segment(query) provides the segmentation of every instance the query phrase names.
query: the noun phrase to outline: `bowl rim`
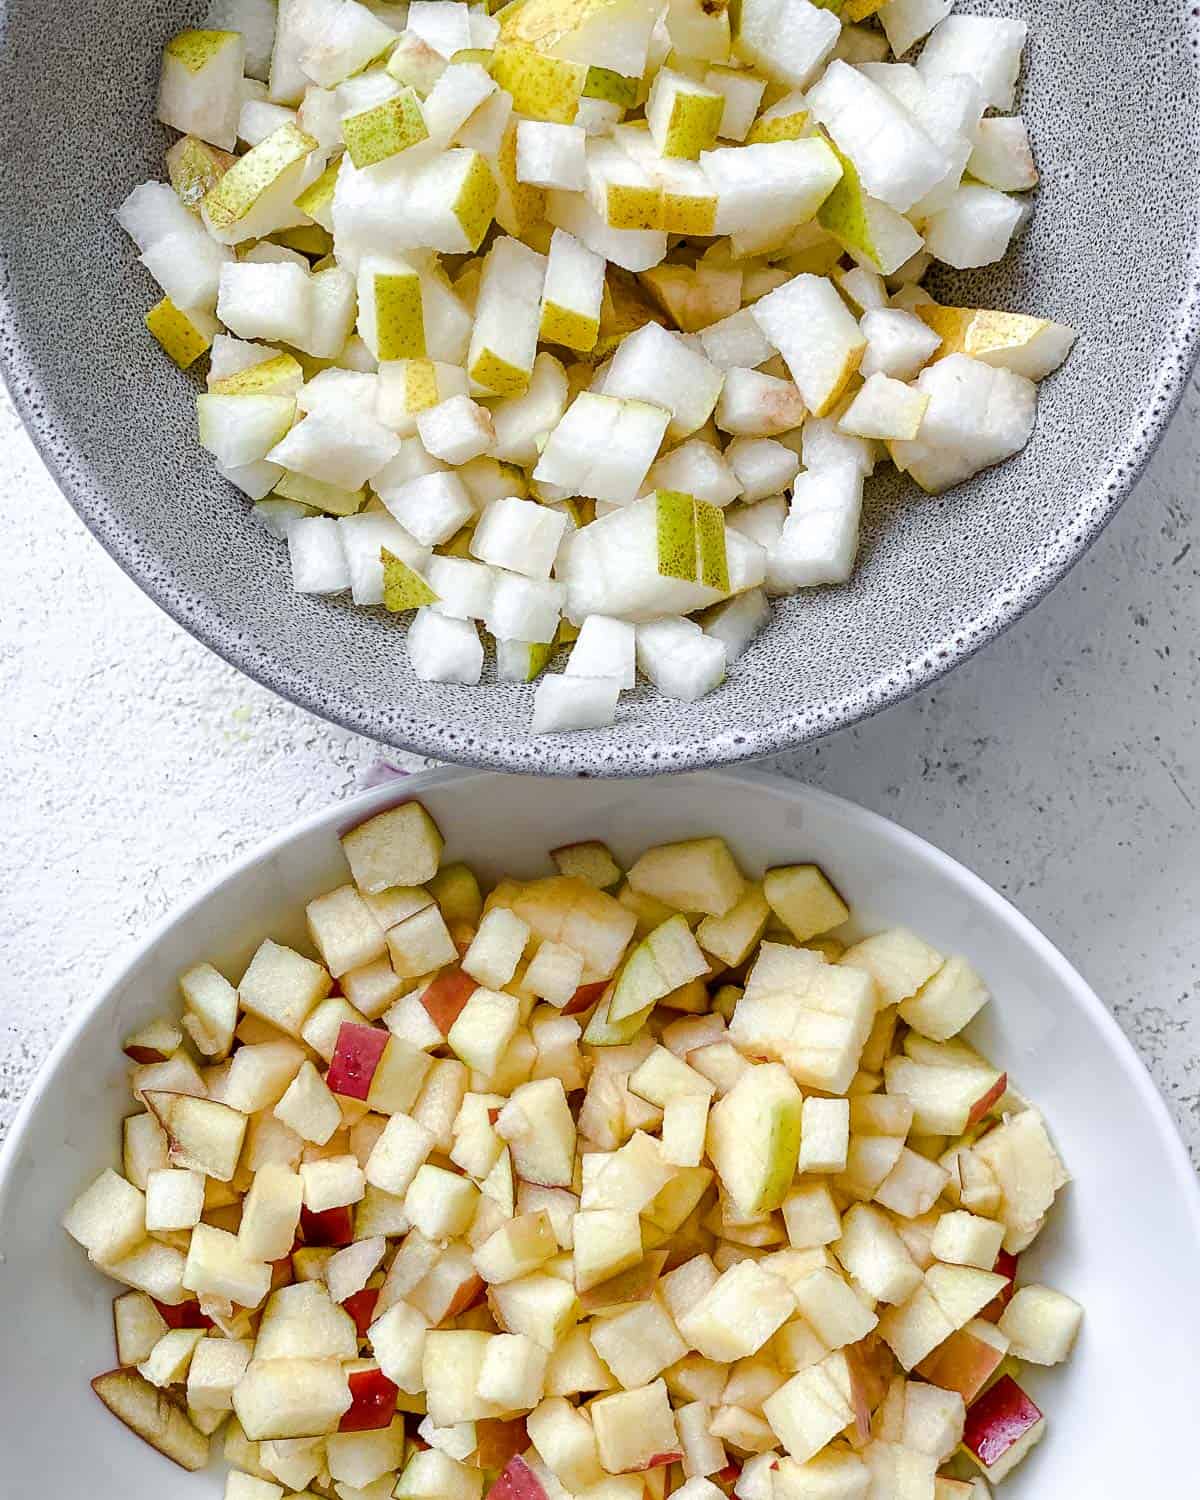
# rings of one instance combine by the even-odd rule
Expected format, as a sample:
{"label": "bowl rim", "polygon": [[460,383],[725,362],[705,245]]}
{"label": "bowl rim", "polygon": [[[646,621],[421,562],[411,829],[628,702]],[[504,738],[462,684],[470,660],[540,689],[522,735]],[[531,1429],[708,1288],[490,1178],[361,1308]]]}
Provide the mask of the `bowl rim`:
{"label": "bowl rim", "polygon": [[[39,363],[24,341],[22,320],[0,242],[0,375],[50,477],[89,531],[124,572],[165,613],[222,659],[257,683],[322,719],[412,753],[483,769],[540,774],[615,777],[642,774],[647,752],[622,737],[620,722],[599,741],[592,735],[535,736],[473,729],[467,744],[450,717],[413,713],[390,716],[369,703],[327,700],[300,665],[285,665],[198,591],[194,581],[168,589],[145,561],[146,547],[120,514],[87,480],[85,466],[71,462],[72,446],[61,441],[55,403],[37,399],[42,387]],[[1023,617],[1085,554],[1134,488],[1179,405],[1200,349],[1200,222],[1189,243],[1180,246],[1182,290],[1169,332],[1158,346],[1140,405],[1129,414],[1123,440],[1106,468],[1077,496],[1067,522],[1011,586],[992,594],[972,617],[962,620],[940,640],[928,641],[907,659],[882,667],[873,678],[761,725],[674,737],[665,725],[653,768],[686,771],[746,761],[790,750],[865,719],[939,680]],[[1178,18],[1194,62],[1200,55],[1200,9],[1189,5]],[[0,0],[0,38],[6,35],[11,15],[9,0]],[[654,699],[637,711],[663,715],[660,701]]]}
{"label": "bowl rim", "polygon": [[[971,902],[982,906],[1012,929],[1015,939],[1033,950],[1072,997],[1117,1060],[1145,1108],[1165,1152],[1167,1166],[1189,1210],[1198,1250],[1200,1246],[1200,1179],[1164,1099],[1133,1044],[1091,986],[1058,949],[1013,903],[938,846],[878,813],[818,787],[760,769],[739,767],[695,772],[693,779],[732,782],[782,795],[796,803],[834,809],[894,842],[905,859],[932,863],[952,878]],[[248,850],[159,918],[133,947],[108,965],[89,999],[81,1004],[37,1071],[0,1146],[0,1207],[9,1200],[10,1176],[15,1167],[26,1128],[75,1043],[92,1018],[128,983],[143,960],[173,927],[188,920],[226,885],[313,832],[351,828],[368,816],[424,790],[479,779],[496,779],[497,773],[447,766],[405,777],[352,795],[290,824]]]}

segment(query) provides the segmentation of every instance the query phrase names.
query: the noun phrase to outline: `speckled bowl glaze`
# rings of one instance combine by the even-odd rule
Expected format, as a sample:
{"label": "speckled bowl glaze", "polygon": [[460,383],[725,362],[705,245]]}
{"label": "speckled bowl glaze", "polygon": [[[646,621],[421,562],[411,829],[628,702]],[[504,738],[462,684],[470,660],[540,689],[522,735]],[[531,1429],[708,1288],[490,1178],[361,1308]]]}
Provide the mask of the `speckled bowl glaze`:
{"label": "speckled bowl glaze", "polygon": [[965,0],[964,9],[1028,17],[1031,31],[1022,99],[1043,177],[1032,226],[1003,265],[933,284],[940,295],[1051,315],[1083,330],[1071,362],[1043,386],[1037,434],[1020,457],[935,500],[890,472],[869,484],[860,564],[849,586],[803,593],[778,603],[771,623],[720,690],[693,705],[666,700],[645,686],[623,700],[614,728],[538,738],[528,733],[533,687],[422,684],[409,671],[401,624],[383,614],[291,593],[285,549],[263,537],[244,498],[221,480],[195,441],[192,389],[147,339],[140,318],[158,295],[111,216],[135,183],[161,174],[166,135],[151,119],[161,44],[203,14],[203,0],[0,0],[0,352],[12,392],[51,471],[88,526],[128,573],[174,618],[243,671],[308,709],[382,741],[448,760],[534,773],[632,775],[709,765],[775,753],[866,716],[925,685],[993,637],[1048,590],[1104,527],[1140,473],[1182,390],[1200,330],[1200,9],[1182,0],[1080,4],[1073,0]]}

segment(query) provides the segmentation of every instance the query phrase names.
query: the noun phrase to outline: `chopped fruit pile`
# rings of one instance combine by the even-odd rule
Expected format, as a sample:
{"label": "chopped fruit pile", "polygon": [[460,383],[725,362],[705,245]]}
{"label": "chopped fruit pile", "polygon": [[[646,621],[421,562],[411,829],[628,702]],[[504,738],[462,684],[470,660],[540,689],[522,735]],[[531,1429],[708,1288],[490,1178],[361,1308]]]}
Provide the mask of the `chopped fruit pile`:
{"label": "chopped fruit pile", "polygon": [[124,1121],[124,1172],[102,1171],[63,1221],[98,1268],[128,1288],[114,1302],[118,1366],[92,1383],[101,1400],[136,1433],[189,1470],[205,1465],[216,1433],[232,1466],[227,1500],[282,1500],[284,1490],[343,1500],[845,1500],[982,1500],[1045,1433],[1046,1418],[1021,1387],[1021,1362],[1052,1366],[1069,1355],[1083,1310],[1063,1292],[1019,1281],[1019,1263],[1068,1179],[1040,1115],[960,1033],[989,997],[967,960],[941,954],[905,928],[853,940],[848,907],[817,866],[799,863],[747,879],[719,837],[650,848],[624,873],[600,842],[552,850],[559,874],[482,889],[466,864],[442,862],[442,835],[419,802],[376,815],[342,840],[352,880],[307,904],[313,957],[266,939],[235,986],[207,962],[180,976],[183,1017],[156,1021],[126,1041],[137,1112]]}
{"label": "chopped fruit pile", "polygon": [[535,733],[606,726],[639,672],[668,697],[692,701],[713,690],[770,617],[770,597],[847,581],[855,564],[865,479],[886,459],[935,494],[1022,450],[1035,427],[1036,383],[1066,359],[1075,333],[1043,316],[937,304],[920,284],[932,262],[972,268],[1000,260],[1025,221],[1038,176],[1023,119],[1013,109],[1026,22],[952,14],[946,0],[513,0],[502,7],[446,1],[216,0],[207,26],[175,36],[165,50],[157,117],[183,135],[167,151],[169,182],[136,187],[118,215],[166,296],[146,318],[151,332],[182,368],[211,352],[206,392],[198,397],[199,440],[289,551],[294,589],[409,616],[407,656],[421,680],[478,684],[491,641],[497,681],[532,682],[568,646],[563,673],[541,677],[532,714]]}

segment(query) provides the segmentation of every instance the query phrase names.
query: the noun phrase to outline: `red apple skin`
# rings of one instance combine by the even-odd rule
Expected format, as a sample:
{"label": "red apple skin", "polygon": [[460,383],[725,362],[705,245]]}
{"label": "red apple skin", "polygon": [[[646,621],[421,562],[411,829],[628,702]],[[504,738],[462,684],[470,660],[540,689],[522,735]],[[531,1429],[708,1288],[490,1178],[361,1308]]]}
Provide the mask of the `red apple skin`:
{"label": "red apple skin", "polygon": [[477,1452],[477,1463],[480,1468],[491,1471],[504,1471],[513,1459],[524,1453],[529,1446],[525,1417],[510,1419],[481,1419],[476,1422]]}
{"label": "red apple skin", "polygon": [[719,1484],[734,1484],[740,1477],[742,1471],[741,1466],[732,1462],[712,1476],[713,1481]]}
{"label": "red apple skin", "polygon": [[210,1329],[215,1326],[212,1319],[202,1312],[197,1301],[189,1301],[173,1306],[152,1299],[156,1308],[170,1329]]}
{"label": "red apple skin", "polygon": [[683,1456],[681,1451],[653,1454],[646,1463],[640,1467],[645,1470],[654,1469],[666,1466],[676,1462],[681,1462]]}
{"label": "red apple skin", "polygon": [[124,1047],[123,1051],[132,1061],[140,1065],[155,1064],[169,1060],[169,1054],[163,1052],[159,1049],[134,1045]]}
{"label": "red apple skin", "polygon": [[915,1372],[933,1385],[960,1394],[968,1407],[972,1404],[1003,1359],[1001,1351],[963,1329],[958,1330],[917,1366]]}
{"label": "red apple skin", "polygon": [[521,1456],[515,1454],[507,1463],[487,1493],[486,1500],[547,1500],[546,1491],[540,1480]]}
{"label": "red apple skin", "polygon": [[318,1212],[302,1207],[300,1221],[306,1247],[343,1248],[353,1243],[353,1213],[349,1205]]}
{"label": "red apple skin", "polygon": [[570,999],[561,1009],[560,1014],[567,1015],[581,1012],[596,1004],[608,986],[608,981],[600,981],[581,985]]}
{"label": "red apple skin", "polygon": [[374,1312],[379,1296],[379,1288],[365,1288],[343,1300],[341,1306],[354,1320],[359,1338],[365,1338],[369,1328],[374,1319]]}
{"label": "red apple skin", "polygon": [[354,1372],[348,1377],[352,1403],[339,1422],[339,1432],[358,1432],[381,1429],[389,1426],[395,1414],[398,1387],[377,1369]]}
{"label": "red apple skin", "polygon": [[973,1105],[968,1116],[968,1127],[981,1121],[995,1103],[1007,1092],[1008,1086],[1007,1074],[1003,1073],[992,1088]]}
{"label": "red apple skin", "polygon": [[343,1022],[339,1030],[336,1046],[325,1080],[329,1089],[336,1094],[365,1101],[368,1097],[373,1076],[390,1037],[386,1030],[361,1023]]}
{"label": "red apple skin", "polygon": [[1011,1376],[1005,1375],[978,1399],[967,1413],[963,1444],[986,1470],[990,1468],[1018,1441],[1044,1417],[1042,1413]]}
{"label": "red apple skin", "polygon": [[1007,1278],[1009,1284],[978,1314],[982,1319],[994,1323],[998,1322],[1005,1309],[1015,1294],[1015,1282],[1019,1261],[1019,1255],[1000,1250],[992,1271]]}
{"label": "red apple skin", "polygon": [[433,1022],[445,1037],[478,986],[478,982],[465,973],[459,966],[455,965],[441,971],[421,995],[421,1002]]}

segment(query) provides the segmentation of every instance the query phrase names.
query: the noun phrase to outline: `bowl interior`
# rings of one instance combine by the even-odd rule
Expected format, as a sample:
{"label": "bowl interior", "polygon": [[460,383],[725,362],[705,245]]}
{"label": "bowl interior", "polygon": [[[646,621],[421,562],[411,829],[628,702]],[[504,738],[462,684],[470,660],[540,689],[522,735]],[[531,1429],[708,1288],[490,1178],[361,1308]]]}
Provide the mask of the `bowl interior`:
{"label": "bowl interior", "polygon": [[[442,772],[407,784],[432,809],[448,838],[448,857],[469,858],[490,875],[543,873],[548,847],[600,834],[626,859],[650,843],[710,830],[726,836],[748,872],[797,857],[818,859],[849,898],[864,929],[906,922],[946,950],[967,953],[991,985],[996,999],[972,1035],[1041,1108],[1075,1178],[1022,1273],[1068,1291],[1087,1305],[1076,1357],[1064,1368],[1032,1374],[1029,1389],[1049,1417],[1050,1436],[1004,1488],[1014,1498],[1063,1494],[1125,1495],[1173,1489],[1180,1456],[1166,1436],[1193,1418],[1195,1350],[1200,1339],[1200,1290],[1193,1270],[1200,1245],[1200,1193],[1162,1102],[1117,1027],[1073,970],[1011,907],[951,860],[891,824],[825,794],[759,775],[704,774],[663,784],[549,783]],[[67,1204],[101,1167],[118,1160],[118,1119],[130,1110],[120,1037],[175,1002],[175,976],[184,965],[208,957],[237,972],[263,934],[302,942],[297,913],[314,893],[345,877],[337,833],[398,798],[386,787],[321,815],[248,860],[157,931],[63,1044],[33,1090],[0,1165],[0,1321],[11,1356],[0,1363],[0,1442],[13,1490],[59,1496],[88,1493],[97,1500],[159,1500],[163,1492],[216,1496],[216,1474],[185,1479],[103,1412],[86,1383],[113,1360],[110,1301],[115,1291],[56,1226]]]}
{"label": "bowl interior", "polygon": [[443,758],[506,769],[624,774],[718,763],[777,751],[866,714],[925,683],[996,633],[1053,583],[1094,536],[1132,483],[1183,385],[1197,328],[1196,202],[1200,194],[1200,96],[1196,68],[1197,11],[1168,0],[1082,6],[1063,0],[967,0],[963,8],[1028,17],[1030,32],[1023,98],[1044,182],[1030,231],[1002,266],[940,282],[940,294],[1053,316],[1084,331],[1068,367],[1044,386],[1037,436],[1022,456],[935,500],[890,473],[870,484],[861,563],[850,585],[791,597],[722,689],[694,705],[662,700],[646,687],[624,701],[614,728],[551,738],[529,735],[532,687],[423,684],[409,670],[401,625],[384,615],[291,593],[284,547],[261,536],[244,498],[219,478],[194,439],[193,390],[146,338],[140,318],[158,295],[113,221],[112,210],[136,182],[161,174],[166,134],[151,119],[161,43],[204,10],[197,0],[0,0],[0,150],[9,168],[0,180],[0,352],[17,400],[63,489],[104,544],[163,608],[239,667],[300,704],[368,735]]}

